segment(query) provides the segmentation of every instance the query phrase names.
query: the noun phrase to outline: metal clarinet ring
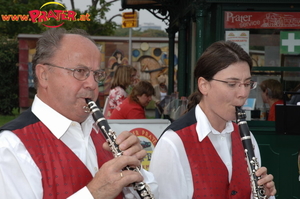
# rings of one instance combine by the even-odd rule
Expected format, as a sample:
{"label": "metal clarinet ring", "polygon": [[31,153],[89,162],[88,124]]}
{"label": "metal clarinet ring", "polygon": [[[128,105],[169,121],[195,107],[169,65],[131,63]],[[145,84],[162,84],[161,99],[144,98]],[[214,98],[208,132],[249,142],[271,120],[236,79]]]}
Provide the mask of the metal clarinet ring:
{"label": "metal clarinet ring", "polygon": [[87,106],[83,106],[83,107],[85,113],[89,113],[90,112],[90,108]]}

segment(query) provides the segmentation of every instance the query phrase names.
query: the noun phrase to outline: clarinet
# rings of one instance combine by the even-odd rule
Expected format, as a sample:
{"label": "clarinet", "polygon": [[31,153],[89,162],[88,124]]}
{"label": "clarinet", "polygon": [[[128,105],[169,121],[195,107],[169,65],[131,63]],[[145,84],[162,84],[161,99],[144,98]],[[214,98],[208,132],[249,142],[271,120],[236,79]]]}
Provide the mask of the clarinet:
{"label": "clarinet", "polygon": [[267,197],[265,194],[264,186],[262,185],[258,185],[257,182],[261,177],[254,174],[258,170],[259,166],[257,159],[254,154],[253,145],[251,140],[250,131],[246,121],[246,116],[245,111],[240,108],[242,107],[236,107],[236,111],[237,123],[239,127],[239,130],[244,149],[245,154],[248,167],[248,169],[250,177],[252,191],[253,195],[253,199],[266,199]]}
{"label": "clarinet", "polygon": [[[93,101],[89,99],[85,99],[88,106],[89,107],[83,107],[89,109],[89,112],[91,112],[94,120],[95,120],[96,124],[100,129],[102,133],[106,139],[112,152],[115,158],[123,155],[123,153],[119,148],[118,144],[116,142],[116,133],[112,130],[111,130],[109,125],[107,121],[94,101]],[[149,185],[143,182],[137,182],[133,183],[133,185],[134,190],[136,190],[139,195],[141,199],[155,199],[152,193],[151,193]],[[133,168],[129,166],[125,166],[124,170],[133,170],[138,172],[141,174],[139,167]]]}

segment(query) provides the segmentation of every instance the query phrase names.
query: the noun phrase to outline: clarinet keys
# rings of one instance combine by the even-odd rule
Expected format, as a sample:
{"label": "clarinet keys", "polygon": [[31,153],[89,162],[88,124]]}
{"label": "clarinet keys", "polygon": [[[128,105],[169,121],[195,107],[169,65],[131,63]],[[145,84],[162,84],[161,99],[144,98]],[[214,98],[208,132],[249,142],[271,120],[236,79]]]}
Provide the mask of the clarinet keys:
{"label": "clarinet keys", "polygon": [[254,148],[251,139],[250,131],[246,121],[246,116],[245,112],[240,108],[242,107],[236,107],[236,111],[237,123],[239,127],[240,134],[242,143],[243,145],[249,172],[250,177],[250,181],[253,195],[253,199],[266,199],[267,197],[265,193],[264,187],[262,185],[258,185],[257,182],[261,177],[260,176],[256,176],[255,172],[259,169],[259,165],[254,153]]}
{"label": "clarinet keys", "polygon": [[[123,155],[123,152],[119,149],[119,145],[116,142],[116,133],[112,130],[110,128],[107,121],[100,110],[97,106],[96,103],[89,99],[86,99],[87,106],[90,110],[89,111],[92,115],[95,122],[106,139],[107,142],[115,158]],[[133,187],[137,192],[141,198],[142,199],[155,199],[152,193],[151,192],[150,188],[147,183],[141,182],[135,182],[134,184],[133,182]],[[133,168],[129,167],[131,166],[127,166],[122,170],[133,170],[139,172],[140,172],[139,167]],[[87,111],[85,107],[84,109],[86,111]]]}

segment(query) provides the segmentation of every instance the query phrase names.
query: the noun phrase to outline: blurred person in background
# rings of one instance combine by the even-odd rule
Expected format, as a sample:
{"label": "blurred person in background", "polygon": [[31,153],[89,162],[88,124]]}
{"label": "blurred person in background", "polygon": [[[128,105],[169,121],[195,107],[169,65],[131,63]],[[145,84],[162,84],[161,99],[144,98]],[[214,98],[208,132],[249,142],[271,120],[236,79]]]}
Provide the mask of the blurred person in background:
{"label": "blurred person in background", "polygon": [[267,121],[275,121],[275,106],[278,104],[283,104],[283,89],[281,84],[278,80],[272,79],[268,79],[261,82],[260,87],[262,92],[261,95],[264,103],[268,104],[270,108],[268,113],[267,114]]}
{"label": "blurred person in background", "polygon": [[294,94],[290,96],[290,100],[285,103],[295,105],[300,105],[300,104],[298,104],[300,101],[300,85],[299,83],[293,90],[290,91],[295,92],[299,93],[299,94]]}
{"label": "blurred person in background", "polygon": [[106,106],[103,111],[106,118],[109,118],[112,112],[122,101],[126,99],[132,88],[132,87],[136,80],[137,71],[133,66],[127,65],[119,65],[114,74],[114,76],[112,80],[111,88],[109,94],[107,98],[107,102]]}
{"label": "blurred person in background", "polygon": [[164,110],[164,108],[161,103],[164,99],[167,94],[168,90],[166,83],[166,78],[162,75],[158,77],[157,76],[158,84],[154,86],[155,94],[153,97],[153,99],[155,102],[155,118],[161,118],[163,114]]}
{"label": "blurred person in background", "polygon": [[145,108],[150,102],[152,99],[152,95],[154,95],[154,89],[151,83],[147,81],[141,81],[134,85],[134,86],[129,96],[118,105],[113,111],[109,119],[146,119]]}

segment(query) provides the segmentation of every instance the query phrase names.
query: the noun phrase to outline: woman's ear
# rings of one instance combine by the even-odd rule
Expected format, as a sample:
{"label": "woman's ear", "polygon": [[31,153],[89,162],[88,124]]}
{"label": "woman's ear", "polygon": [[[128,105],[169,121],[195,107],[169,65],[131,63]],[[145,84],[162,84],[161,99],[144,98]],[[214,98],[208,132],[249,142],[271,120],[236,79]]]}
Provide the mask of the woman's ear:
{"label": "woman's ear", "polygon": [[38,80],[38,85],[43,87],[46,86],[48,78],[48,73],[49,71],[48,66],[47,66],[43,64],[37,64],[35,69],[36,77]]}
{"label": "woman's ear", "polygon": [[208,81],[204,78],[203,77],[199,77],[198,80],[198,88],[201,94],[202,93],[203,95],[207,95],[208,91],[210,87],[210,85]]}

